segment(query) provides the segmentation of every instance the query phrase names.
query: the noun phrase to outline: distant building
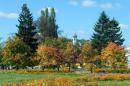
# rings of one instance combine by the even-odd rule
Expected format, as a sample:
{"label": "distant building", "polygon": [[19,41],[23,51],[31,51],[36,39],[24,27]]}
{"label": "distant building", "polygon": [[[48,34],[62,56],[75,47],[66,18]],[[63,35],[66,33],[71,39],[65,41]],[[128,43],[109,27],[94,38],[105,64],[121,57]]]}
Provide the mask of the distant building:
{"label": "distant building", "polygon": [[77,34],[75,33],[73,37],[73,44],[74,46],[77,42]]}

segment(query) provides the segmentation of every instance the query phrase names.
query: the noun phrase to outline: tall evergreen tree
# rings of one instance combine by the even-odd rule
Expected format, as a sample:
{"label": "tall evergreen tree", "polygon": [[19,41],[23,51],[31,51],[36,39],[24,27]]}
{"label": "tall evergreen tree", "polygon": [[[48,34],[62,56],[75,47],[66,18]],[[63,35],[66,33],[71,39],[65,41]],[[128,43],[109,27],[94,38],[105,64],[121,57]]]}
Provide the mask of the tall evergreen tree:
{"label": "tall evergreen tree", "polygon": [[0,67],[2,64],[2,59],[3,57],[2,52],[3,48],[1,42],[0,44]]}
{"label": "tall evergreen tree", "polygon": [[98,50],[99,52],[105,47],[106,47],[108,40],[107,42],[108,39],[107,34],[109,27],[109,23],[110,21],[108,17],[105,13],[104,10],[101,14],[101,15],[97,23],[94,28],[95,33],[94,31],[91,41],[92,39],[92,44],[93,48]]}
{"label": "tall evergreen tree", "polygon": [[58,38],[58,34],[57,29],[58,31],[58,24],[57,26],[56,21],[55,17],[56,19],[56,14],[54,9],[53,7],[49,13],[49,11],[47,7],[46,9],[41,11],[41,15],[37,22],[37,26],[39,30],[40,36],[42,41],[46,38]]}
{"label": "tall evergreen tree", "polygon": [[108,32],[108,34],[107,34],[109,38],[109,40],[107,41],[112,42],[118,45],[122,45],[124,41],[123,37],[122,39],[122,34],[121,29],[118,22],[113,18],[110,22],[110,26]]}
{"label": "tall evergreen tree", "polygon": [[107,16],[104,11],[101,13],[101,15],[97,23],[94,28],[94,32],[95,31],[92,37],[92,44],[93,48],[98,50],[99,54],[101,51],[101,50],[107,46],[109,42],[111,42],[115,43],[119,45],[122,45],[124,41],[124,39],[122,37],[122,33],[120,29],[119,24],[115,19],[110,20]]}
{"label": "tall evergreen tree", "polygon": [[36,32],[37,34],[36,28],[33,23],[33,19],[32,15],[29,10],[26,4],[23,4],[22,8],[22,12],[20,13],[18,21],[19,21],[19,25],[17,25],[18,29],[18,33],[16,33],[16,36],[23,40],[24,43],[30,47],[32,53],[34,53],[36,51],[37,47],[37,39],[35,38]]}

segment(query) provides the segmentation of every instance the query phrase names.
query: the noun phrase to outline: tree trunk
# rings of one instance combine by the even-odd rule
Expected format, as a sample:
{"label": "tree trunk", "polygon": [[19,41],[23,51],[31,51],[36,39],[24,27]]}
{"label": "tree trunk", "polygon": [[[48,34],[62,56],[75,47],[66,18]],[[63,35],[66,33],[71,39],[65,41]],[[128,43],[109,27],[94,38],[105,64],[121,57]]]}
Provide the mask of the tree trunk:
{"label": "tree trunk", "polygon": [[69,67],[69,73],[70,71],[71,65],[72,64],[68,63]]}
{"label": "tree trunk", "polygon": [[57,67],[58,73],[60,70],[60,65],[58,65]]}
{"label": "tree trunk", "polygon": [[42,66],[42,71],[44,71],[45,67],[46,66]]}

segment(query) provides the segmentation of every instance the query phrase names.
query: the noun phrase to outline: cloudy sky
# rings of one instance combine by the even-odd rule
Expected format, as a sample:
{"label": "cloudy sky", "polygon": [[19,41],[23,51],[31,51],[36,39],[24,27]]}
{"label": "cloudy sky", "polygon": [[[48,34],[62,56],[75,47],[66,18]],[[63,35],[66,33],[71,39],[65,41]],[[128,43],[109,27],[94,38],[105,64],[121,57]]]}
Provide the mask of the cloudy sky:
{"label": "cloudy sky", "polygon": [[119,21],[121,28],[122,26],[123,37],[125,38],[125,42],[124,45],[129,46],[130,46],[130,10],[130,4],[129,6],[130,0],[0,0],[0,36],[3,41],[16,32],[17,32],[17,30],[16,26],[18,23],[17,19],[20,12],[21,12],[21,8],[22,4],[26,3],[33,14],[35,21],[40,15],[40,10],[42,10],[46,8],[46,7],[50,8],[53,7],[56,9],[57,17],[57,24],[59,25],[59,29],[63,31],[62,35],[69,37],[72,37],[74,33],[76,33],[78,34],[78,38],[80,39],[84,38],[85,39],[90,39],[93,32],[93,27],[94,25],[97,21],[101,12],[104,11],[105,11],[110,18],[114,18],[113,17]]}

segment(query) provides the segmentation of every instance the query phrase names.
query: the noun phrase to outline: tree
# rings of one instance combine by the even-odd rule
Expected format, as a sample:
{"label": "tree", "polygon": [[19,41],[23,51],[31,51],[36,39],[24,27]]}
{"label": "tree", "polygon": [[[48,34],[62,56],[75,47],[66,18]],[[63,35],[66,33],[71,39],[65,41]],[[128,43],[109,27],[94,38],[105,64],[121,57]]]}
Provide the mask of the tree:
{"label": "tree", "polygon": [[122,33],[120,29],[119,23],[113,18],[110,22],[110,28],[108,30],[108,35],[107,33],[109,40],[107,41],[112,42],[118,45],[122,45],[124,41],[124,39],[122,37]]}
{"label": "tree", "polygon": [[125,56],[126,52],[124,48],[124,47],[118,45],[114,43],[110,42],[106,48],[102,49],[101,55],[101,59],[105,67],[113,68],[117,68],[126,67],[127,65],[127,57]]}
{"label": "tree", "polygon": [[92,73],[94,69],[94,67],[99,65],[98,61],[99,62],[100,62],[99,57],[97,53],[97,51],[95,51],[92,47],[92,46],[90,42],[85,43],[82,47],[80,57],[81,59],[82,57],[83,61],[82,63],[87,63],[88,66],[89,64],[89,69],[91,72]]}
{"label": "tree", "polygon": [[67,45],[66,49],[64,49],[63,53],[64,61],[63,59],[64,63],[67,63],[69,67],[69,72],[70,70],[70,69],[74,62],[74,56],[73,58],[74,51],[74,47],[72,43],[73,42],[69,42]]}
{"label": "tree", "polygon": [[16,36],[23,40],[24,43],[30,47],[32,53],[36,52],[37,46],[38,45],[36,37],[35,37],[37,32],[36,29],[36,28],[33,23],[33,19],[32,15],[29,10],[26,4],[23,4],[22,8],[22,12],[20,13],[18,21],[19,21],[19,25],[17,25],[18,29],[18,33],[16,33]]}
{"label": "tree", "polygon": [[2,54],[3,50],[2,43],[0,43],[0,66],[2,66],[2,61],[3,55]]}
{"label": "tree", "polygon": [[77,43],[82,47],[85,43],[90,42],[90,40],[80,39],[79,40],[78,38]]}
{"label": "tree", "polygon": [[40,63],[39,63],[42,67],[44,71],[45,67],[53,67],[54,69],[56,66],[59,72],[59,68],[63,59],[62,58],[61,52],[57,49],[52,47],[48,47],[44,45],[39,45],[38,47],[37,54],[39,58],[40,56]]}
{"label": "tree", "polygon": [[49,47],[53,47],[59,49],[66,49],[68,42],[71,42],[71,40],[67,38],[63,37],[58,37],[60,38],[55,39],[57,38],[46,38],[44,42],[41,43]]}
{"label": "tree", "polygon": [[6,43],[4,48],[3,49],[3,56],[2,60],[4,65],[9,66],[15,66],[17,68],[22,68],[20,67],[24,68],[28,65],[29,61],[29,58],[26,57],[28,57],[28,53],[30,53],[30,48],[20,39],[16,37],[12,38],[9,38]]}
{"label": "tree", "polygon": [[52,31],[51,35],[52,33],[52,37],[57,38],[58,38],[58,30],[57,32],[58,28],[58,25],[56,23],[56,16],[55,9],[53,7],[51,10],[50,16],[50,20],[49,18],[50,22],[50,28],[53,28],[49,31]]}
{"label": "tree", "polygon": [[49,13],[48,8],[46,8],[46,9],[41,11],[41,15],[39,19],[37,20],[37,24],[36,24],[39,30],[40,38],[41,36],[41,41],[44,41],[46,37],[47,38],[58,38],[58,30],[57,32],[58,28],[58,25],[56,23],[56,14],[54,9],[53,7]]}
{"label": "tree", "polygon": [[94,28],[94,32],[95,31],[92,37],[92,44],[93,48],[98,50],[100,55],[101,50],[107,46],[109,42],[111,42],[115,43],[119,45],[122,45],[124,41],[124,39],[122,37],[122,32],[120,30],[119,24],[115,19],[109,20],[109,19],[105,13],[106,12],[102,12],[100,17],[97,23]]}
{"label": "tree", "polygon": [[93,34],[92,39],[92,45],[94,49],[98,49],[96,50],[99,51],[99,54],[100,52],[103,48],[107,46],[108,39],[107,34],[107,32],[109,28],[109,24],[110,20],[109,19],[105,13],[104,11],[103,11],[100,16],[98,21],[94,28],[94,32],[95,31]]}

